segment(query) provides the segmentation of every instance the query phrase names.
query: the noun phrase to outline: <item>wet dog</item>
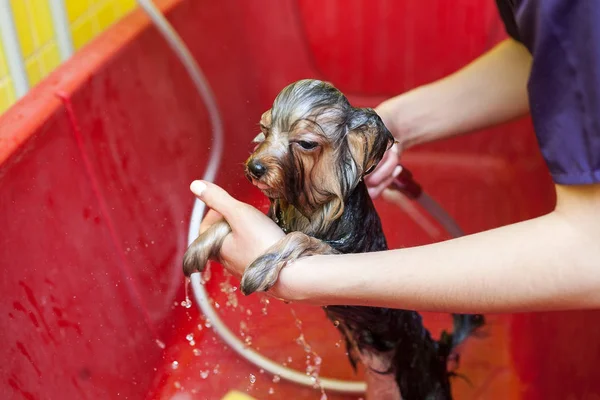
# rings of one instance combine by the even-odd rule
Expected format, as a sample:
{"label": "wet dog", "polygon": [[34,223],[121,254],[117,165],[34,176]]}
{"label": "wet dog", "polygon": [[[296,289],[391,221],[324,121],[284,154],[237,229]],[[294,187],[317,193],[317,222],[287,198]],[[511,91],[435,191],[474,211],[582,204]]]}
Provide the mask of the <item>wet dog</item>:
{"label": "wet dog", "polygon": [[[394,139],[380,118],[372,109],[352,107],[344,95],[330,84],[316,80],[302,80],[285,87],[276,98],[271,108],[263,114],[260,122],[261,132],[254,140],[257,147],[246,162],[245,172],[248,179],[270,199],[269,217],[288,234],[249,266],[242,277],[241,290],[245,294],[268,290],[276,281],[279,273],[286,264],[299,258],[319,254],[361,253],[388,250],[380,219],[362,179],[375,168],[385,153],[394,144]],[[456,346],[483,324],[483,317],[478,315],[454,315],[454,333],[444,332],[439,341],[434,340],[424,326],[420,315],[414,311],[383,308],[347,306],[340,305],[323,308],[345,339],[350,361],[354,367],[360,362],[366,367],[370,396],[379,399],[389,398],[410,400],[451,399],[449,360],[454,355]],[[223,240],[231,230],[224,220],[213,225],[193,242],[184,256],[184,273],[188,276],[195,271],[202,270],[209,259],[216,259]]]}

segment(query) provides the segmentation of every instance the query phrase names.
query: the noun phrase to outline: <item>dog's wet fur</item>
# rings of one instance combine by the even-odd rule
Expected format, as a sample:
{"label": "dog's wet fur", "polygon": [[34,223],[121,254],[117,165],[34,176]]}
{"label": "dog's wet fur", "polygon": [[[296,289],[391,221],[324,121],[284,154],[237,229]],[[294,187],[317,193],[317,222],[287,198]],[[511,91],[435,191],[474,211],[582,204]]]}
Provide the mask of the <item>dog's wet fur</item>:
{"label": "dog's wet fur", "polygon": [[[245,174],[270,200],[269,217],[287,233],[286,237],[269,249],[249,266],[242,277],[241,289],[244,294],[267,290],[276,282],[279,272],[286,264],[299,258],[319,254],[361,253],[388,250],[380,219],[362,178],[373,170],[394,142],[393,136],[373,109],[352,107],[344,95],[328,82],[307,79],[298,81],[284,88],[276,98],[271,109],[263,114],[260,122],[261,132],[254,140],[257,146],[246,163]],[[423,324],[421,316],[416,311],[339,305],[324,307],[326,314],[335,324],[345,339],[350,361],[355,368],[360,361],[373,379],[366,380],[383,386],[376,398],[401,398],[405,400],[451,399],[450,377],[454,374],[448,367],[450,358],[456,357],[456,347],[485,323],[482,315],[454,315],[454,333],[444,332],[439,340],[434,340]],[[222,219],[198,237],[187,250],[184,259],[184,272],[186,276],[203,269],[208,260],[217,258],[223,239],[230,231],[228,224]],[[369,393],[378,392],[370,388]]]}

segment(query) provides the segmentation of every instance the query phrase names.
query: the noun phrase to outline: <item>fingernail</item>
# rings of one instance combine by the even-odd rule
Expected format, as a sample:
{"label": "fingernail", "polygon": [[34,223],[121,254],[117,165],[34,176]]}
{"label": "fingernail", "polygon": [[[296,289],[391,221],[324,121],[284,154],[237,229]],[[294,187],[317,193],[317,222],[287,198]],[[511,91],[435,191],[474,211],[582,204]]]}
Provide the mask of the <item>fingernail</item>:
{"label": "fingernail", "polygon": [[198,196],[202,196],[201,195],[206,188],[207,187],[205,183],[201,181],[197,180],[191,183],[190,188],[193,193]]}
{"label": "fingernail", "polygon": [[398,165],[399,166],[396,166],[393,172],[392,176],[395,178],[400,175],[400,174],[402,171],[402,166]]}

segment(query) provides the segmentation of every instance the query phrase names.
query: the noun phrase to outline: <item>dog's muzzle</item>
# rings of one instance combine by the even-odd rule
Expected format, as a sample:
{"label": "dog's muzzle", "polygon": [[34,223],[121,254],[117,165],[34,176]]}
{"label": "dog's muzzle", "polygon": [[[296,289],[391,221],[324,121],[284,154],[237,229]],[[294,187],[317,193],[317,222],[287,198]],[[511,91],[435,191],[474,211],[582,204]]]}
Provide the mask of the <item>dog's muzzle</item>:
{"label": "dog's muzzle", "polygon": [[267,168],[257,160],[251,160],[247,165],[248,170],[252,178],[256,179],[260,179],[267,172]]}

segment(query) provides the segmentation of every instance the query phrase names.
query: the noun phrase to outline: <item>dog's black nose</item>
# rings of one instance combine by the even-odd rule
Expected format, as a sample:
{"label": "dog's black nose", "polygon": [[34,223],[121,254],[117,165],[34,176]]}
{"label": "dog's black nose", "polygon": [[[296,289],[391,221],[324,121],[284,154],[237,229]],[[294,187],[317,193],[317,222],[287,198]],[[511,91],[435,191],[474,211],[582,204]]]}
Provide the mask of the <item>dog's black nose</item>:
{"label": "dog's black nose", "polygon": [[266,167],[259,162],[255,160],[251,160],[248,164],[248,168],[252,176],[257,179],[261,178],[266,172],[267,171]]}

